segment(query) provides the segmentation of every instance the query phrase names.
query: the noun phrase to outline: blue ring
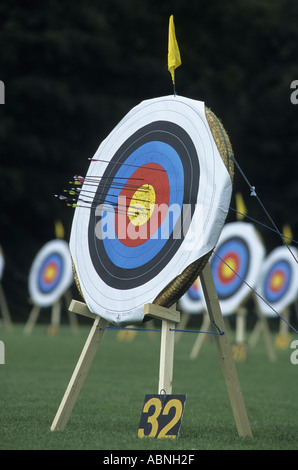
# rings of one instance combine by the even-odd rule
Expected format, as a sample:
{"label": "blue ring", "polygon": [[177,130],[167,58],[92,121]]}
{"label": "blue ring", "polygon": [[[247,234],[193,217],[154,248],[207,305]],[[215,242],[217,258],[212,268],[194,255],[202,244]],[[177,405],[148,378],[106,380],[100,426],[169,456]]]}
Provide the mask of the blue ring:
{"label": "blue ring", "polygon": [[[291,282],[292,276],[292,269],[289,263],[285,260],[280,260],[272,265],[270,269],[266,275],[264,280],[263,285],[264,294],[269,302],[276,302],[280,300],[285,294],[287,292]],[[284,282],[280,289],[276,293],[270,290],[269,282],[271,277],[276,270],[281,270],[284,274]]]}
{"label": "blue ring", "polygon": [[[54,253],[46,257],[39,269],[37,277],[38,287],[42,293],[49,293],[55,289],[60,282],[63,274],[64,263],[62,258],[59,253]],[[46,284],[43,280],[43,275],[44,271],[49,263],[54,263],[57,267],[57,272],[52,282]]]}
{"label": "blue ring", "polygon": [[[216,251],[219,257],[214,256],[211,266],[212,271],[214,279],[216,289],[219,299],[225,299],[234,295],[243,283],[242,279],[246,276],[248,270],[249,264],[249,252],[248,247],[245,241],[239,237],[235,237],[228,240],[221,245]],[[230,282],[226,284],[222,284],[219,280],[217,275],[219,266],[222,262],[221,258],[223,259],[227,252],[236,252],[238,255],[240,261],[240,265],[237,273],[239,276],[235,275]]]}
{"label": "blue ring", "polygon": [[[126,165],[137,165],[140,167],[146,164],[155,163],[163,167],[167,174],[169,181],[170,194],[169,199],[169,208],[172,204],[176,204],[179,214],[175,214],[173,219],[168,212],[166,217],[154,236],[139,246],[130,247],[123,244],[118,238],[116,234],[114,225],[115,215],[113,212],[103,212],[103,217],[111,228],[115,238],[104,238],[103,242],[107,254],[112,263],[121,268],[130,269],[141,267],[157,255],[167,242],[170,235],[172,234],[174,226],[181,213],[183,203],[184,189],[183,165],[178,154],[169,144],[159,141],[150,141],[139,147],[128,157],[115,176],[115,182],[120,181],[116,178],[127,178],[123,182],[123,187],[136,170],[136,168]],[[121,192],[122,188],[114,188],[110,188],[106,196],[105,205],[112,201],[116,201]],[[163,233],[167,235],[162,238]]]}
{"label": "blue ring", "polygon": [[198,301],[201,297],[199,293],[199,289],[195,289],[193,284],[188,290],[186,295],[190,298],[190,300],[194,301]]}
{"label": "blue ring", "polygon": [[[150,281],[166,266],[181,247],[190,226],[195,209],[200,185],[200,168],[199,159],[196,148],[190,136],[181,126],[169,121],[157,120],[139,128],[121,144],[111,158],[98,185],[93,201],[94,206],[90,212],[88,228],[88,246],[93,265],[100,278],[108,285],[114,288],[124,290],[138,287]],[[97,213],[98,204],[107,200],[107,194],[110,188],[110,184],[119,170],[118,164],[125,167],[129,157],[138,149],[148,142],[160,142],[168,144],[178,155],[183,169],[180,173],[178,183],[181,177],[184,190],[182,205],[188,204],[187,216],[180,208],[179,201],[177,194],[170,195],[177,199],[175,204],[181,213],[173,232],[172,236],[166,238],[164,246],[146,264],[136,263],[141,265],[128,269],[123,261],[124,267],[119,267],[111,261],[105,249],[103,237],[103,231],[102,206]],[[166,162],[170,167],[172,173],[177,174],[172,162],[166,158]],[[176,228],[182,235],[173,237]],[[170,191],[178,192],[173,186]]]}

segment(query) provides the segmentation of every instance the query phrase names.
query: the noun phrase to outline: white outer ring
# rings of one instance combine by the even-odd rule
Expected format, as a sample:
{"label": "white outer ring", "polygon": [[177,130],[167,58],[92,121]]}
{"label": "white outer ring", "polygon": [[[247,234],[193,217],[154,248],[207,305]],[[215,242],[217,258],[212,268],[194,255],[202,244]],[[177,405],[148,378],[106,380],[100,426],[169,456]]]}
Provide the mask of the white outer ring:
{"label": "white outer ring", "polygon": [[197,314],[201,313],[207,309],[202,288],[200,282],[200,280],[198,280],[198,299],[192,299],[188,294],[188,290],[179,300],[179,305],[183,312],[190,314]]}

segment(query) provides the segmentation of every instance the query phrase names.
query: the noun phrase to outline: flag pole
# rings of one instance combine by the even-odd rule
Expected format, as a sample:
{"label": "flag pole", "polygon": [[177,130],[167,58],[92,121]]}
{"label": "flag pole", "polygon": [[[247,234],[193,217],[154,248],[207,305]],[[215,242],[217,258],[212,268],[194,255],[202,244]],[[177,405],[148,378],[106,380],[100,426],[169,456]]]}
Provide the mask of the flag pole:
{"label": "flag pole", "polygon": [[176,92],[175,81],[175,71],[173,71],[174,80],[173,81],[173,90],[174,96],[176,96]]}

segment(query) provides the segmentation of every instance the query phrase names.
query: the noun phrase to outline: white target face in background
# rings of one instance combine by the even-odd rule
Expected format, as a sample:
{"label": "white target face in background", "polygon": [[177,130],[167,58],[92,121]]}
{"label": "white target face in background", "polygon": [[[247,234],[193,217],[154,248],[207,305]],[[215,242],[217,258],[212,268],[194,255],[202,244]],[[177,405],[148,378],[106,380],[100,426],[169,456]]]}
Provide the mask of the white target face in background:
{"label": "white target face in background", "polygon": [[253,225],[245,222],[235,222],[224,225],[219,241],[210,260],[213,277],[222,312],[225,315],[234,313],[240,305],[251,292],[250,287],[255,287],[265,254],[265,250],[258,234]]}
{"label": "white target face in background", "polygon": [[272,251],[267,257],[263,263],[257,286],[257,293],[267,302],[265,302],[257,296],[257,300],[260,308],[263,313],[268,316],[276,316],[274,309],[277,313],[281,314],[283,310],[296,300],[298,293],[298,272],[296,258],[297,260],[297,250],[291,246],[290,248],[295,257],[295,259],[286,246],[281,246]]}
{"label": "white target face in background", "polygon": [[183,311],[190,314],[196,314],[200,313],[204,310],[206,310],[206,304],[199,277],[198,277],[192,285],[183,296],[179,299],[179,304]]}
{"label": "white target face in background", "polygon": [[91,311],[116,324],[132,323],[142,321],[144,304],[153,301],[160,291],[191,263],[210,251],[216,244],[228,211],[232,187],[229,174],[220,156],[206,119],[204,103],[181,97],[170,96],[145,101],[131,110],[99,147],[88,170],[81,192],[81,207],[75,209],[70,242],[70,248],[79,283],[87,305]]}
{"label": "white target face in background", "polygon": [[29,292],[32,299],[35,304],[41,307],[47,307],[52,305],[61,298],[61,297],[74,281],[72,265],[68,244],[65,240],[52,240],[44,245],[41,250],[37,253],[30,270],[29,277]]}

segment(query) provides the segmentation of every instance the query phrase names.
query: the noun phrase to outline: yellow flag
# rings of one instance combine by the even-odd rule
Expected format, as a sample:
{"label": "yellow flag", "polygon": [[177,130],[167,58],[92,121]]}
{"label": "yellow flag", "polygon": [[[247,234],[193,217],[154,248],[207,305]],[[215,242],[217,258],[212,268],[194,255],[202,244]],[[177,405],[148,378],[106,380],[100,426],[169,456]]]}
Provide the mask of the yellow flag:
{"label": "yellow flag", "polygon": [[247,212],[247,210],[241,194],[240,193],[236,193],[235,197],[236,199],[236,207],[237,211],[238,211],[236,216],[237,218],[237,220],[242,220],[246,214]]}
{"label": "yellow flag", "polygon": [[55,230],[56,238],[61,239],[65,238],[64,237],[64,228],[62,222],[59,220],[58,219],[55,223]]}
{"label": "yellow flag", "polygon": [[291,242],[292,237],[293,237],[291,229],[289,225],[287,224],[283,226],[283,233],[284,237],[288,237],[286,238],[284,238],[285,243],[286,243],[290,244]]}
{"label": "yellow flag", "polygon": [[173,15],[172,14],[169,21],[169,25],[168,48],[168,69],[171,74],[173,83],[174,85],[175,81],[174,70],[182,64],[181,60],[180,53],[177,41],[176,39],[174,22]]}

